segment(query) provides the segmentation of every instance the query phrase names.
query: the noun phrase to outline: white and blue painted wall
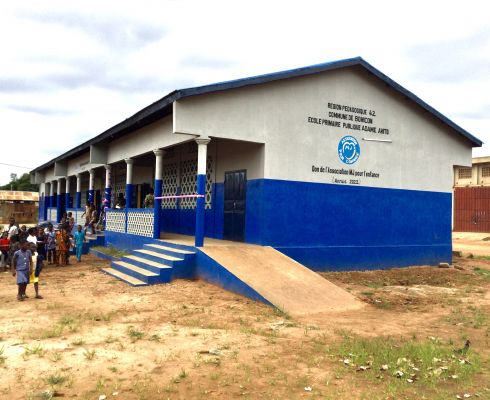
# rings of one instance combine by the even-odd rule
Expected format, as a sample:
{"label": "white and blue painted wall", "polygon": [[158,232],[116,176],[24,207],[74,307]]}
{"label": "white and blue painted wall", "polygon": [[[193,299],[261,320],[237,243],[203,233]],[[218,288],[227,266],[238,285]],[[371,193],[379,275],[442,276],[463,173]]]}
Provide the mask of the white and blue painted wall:
{"label": "white and blue painted wall", "polygon": [[[451,230],[453,166],[471,166],[471,149],[476,142],[425,106],[406,91],[395,90],[396,84],[365,67],[351,62],[349,66],[317,73],[237,87],[224,87],[179,97],[175,93],[169,94],[171,113],[144,127],[122,135],[67,160],[63,174],[71,175],[99,168],[93,184],[103,192],[102,165],[122,163],[125,158],[143,156],[157,149],[165,149],[164,165],[178,164],[180,168],[197,154],[182,153],[183,146],[197,138],[211,139],[207,149],[208,158],[212,160],[210,207],[204,207],[204,230],[207,237],[221,238],[224,234],[224,176],[226,171],[247,170],[245,241],[274,247],[313,269],[350,269],[400,266],[414,264],[433,264],[451,259]],[[160,230],[194,235],[196,231],[196,211],[194,207],[166,207],[164,201],[160,222]],[[181,194],[185,183],[167,182],[164,175],[163,194]],[[152,181],[154,164],[139,172],[135,166],[133,183],[139,180]],[[43,170],[44,182],[55,180],[58,174],[55,167]],[[202,191],[203,171],[201,167],[200,177]],[[175,185],[170,192],[165,192],[169,185]]]}
{"label": "white and blue painted wall", "polygon": [[[471,143],[415,104],[360,68],[351,68],[326,73],[186,98],[174,104],[174,131],[182,133],[192,132],[199,135],[264,143],[264,177],[248,178],[247,190],[246,241],[274,247],[302,263],[315,269],[352,269],[438,263],[451,260],[451,197],[454,165],[468,165],[471,161]],[[214,195],[216,208],[210,222],[208,234],[220,238],[223,193],[218,177]],[[346,136],[351,143],[343,151],[339,153],[339,147]]]}

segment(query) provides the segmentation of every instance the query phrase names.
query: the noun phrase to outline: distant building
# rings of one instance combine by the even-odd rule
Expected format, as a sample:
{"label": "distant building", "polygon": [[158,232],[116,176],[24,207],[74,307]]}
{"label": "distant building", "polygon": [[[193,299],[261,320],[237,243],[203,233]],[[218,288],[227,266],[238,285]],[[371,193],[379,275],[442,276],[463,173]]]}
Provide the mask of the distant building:
{"label": "distant building", "polygon": [[38,192],[14,191],[0,191],[0,224],[4,224],[8,223],[10,217],[14,217],[18,223],[28,223],[37,222],[38,218],[39,196]]}
{"label": "distant building", "polygon": [[477,157],[472,159],[472,167],[455,167],[454,172],[454,217],[453,230],[460,232],[490,232],[490,157]]}

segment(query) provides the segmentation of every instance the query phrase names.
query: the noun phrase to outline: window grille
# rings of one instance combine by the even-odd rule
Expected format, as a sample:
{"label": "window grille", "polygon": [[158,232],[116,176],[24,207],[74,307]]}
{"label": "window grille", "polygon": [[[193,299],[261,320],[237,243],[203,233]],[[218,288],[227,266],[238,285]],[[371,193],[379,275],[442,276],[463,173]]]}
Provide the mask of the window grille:
{"label": "window grille", "polygon": [[472,169],[470,168],[459,168],[458,171],[458,179],[471,179],[472,175]]}

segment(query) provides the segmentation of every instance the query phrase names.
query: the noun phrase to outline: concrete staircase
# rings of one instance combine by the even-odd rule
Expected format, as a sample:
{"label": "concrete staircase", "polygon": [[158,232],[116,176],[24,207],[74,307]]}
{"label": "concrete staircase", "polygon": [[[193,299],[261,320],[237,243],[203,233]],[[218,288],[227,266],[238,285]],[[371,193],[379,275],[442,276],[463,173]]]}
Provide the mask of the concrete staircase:
{"label": "concrete staircase", "polygon": [[196,251],[194,247],[170,243],[163,241],[158,241],[154,243],[145,244],[142,249],[133,250],[130,255],[125,256],[117,261],[112,261],[110,268],[101,269],[103,272],[119,279],[133,286],[144,286],[152,284],[167,283],[174,279],[181,278],[193,278],[192,264]]}

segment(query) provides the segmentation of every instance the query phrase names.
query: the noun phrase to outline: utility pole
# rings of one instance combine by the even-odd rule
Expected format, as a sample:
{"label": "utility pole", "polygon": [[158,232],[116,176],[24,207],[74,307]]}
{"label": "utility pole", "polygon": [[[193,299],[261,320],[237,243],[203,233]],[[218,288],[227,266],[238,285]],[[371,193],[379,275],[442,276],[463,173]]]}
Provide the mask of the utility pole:
{"label": "utility pole", "polygon": [[16,180],[17,178],[17,174],[15,173],[11,173],[10,176],[11,179],[10,190],[13,191],[13,184]]}

